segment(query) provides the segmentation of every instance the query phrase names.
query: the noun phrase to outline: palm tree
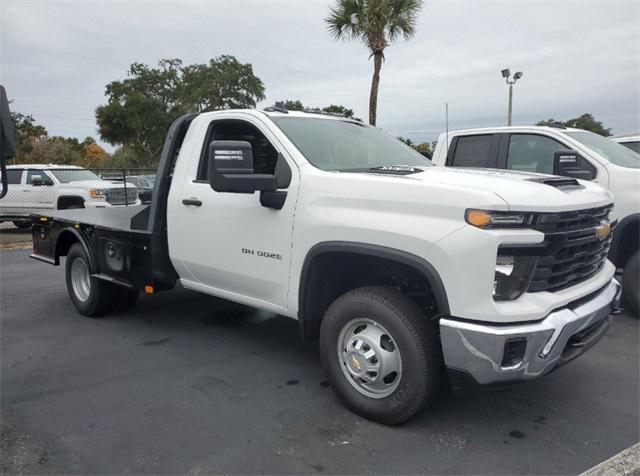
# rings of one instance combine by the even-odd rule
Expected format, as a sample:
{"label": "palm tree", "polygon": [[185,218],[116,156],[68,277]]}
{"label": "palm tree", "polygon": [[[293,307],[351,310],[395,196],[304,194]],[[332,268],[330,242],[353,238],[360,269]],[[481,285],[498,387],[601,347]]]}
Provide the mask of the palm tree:
{"label": "palm tree", "polygon": [[417,17],[422,5],[422,0],[337,0],[336,5],[330,9],[329,15],[325,18],[330,32],[336,39],[360,39],[366,44],[374,58],[374,69],[371,86],[370,96],[369,121],[371,125],[375,125],[377,117],[377,100],[380,77],[380,72],[385,50],[389,43],[401,36],[408,40],[414,35]]}

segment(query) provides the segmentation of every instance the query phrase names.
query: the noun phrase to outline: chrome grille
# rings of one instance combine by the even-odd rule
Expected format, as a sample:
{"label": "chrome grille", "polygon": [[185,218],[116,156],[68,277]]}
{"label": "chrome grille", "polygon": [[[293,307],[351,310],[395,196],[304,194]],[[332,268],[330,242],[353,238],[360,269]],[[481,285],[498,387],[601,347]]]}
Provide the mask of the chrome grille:
{"label": "chrome grille", "polygon": [[106,200],[109,204],[116,205],[135,204],[137,197],[137,190],[133,187],[127,187],[126,194],[126,201],[125,198],[125,188],[113,188],[107,189],[107,196]]}

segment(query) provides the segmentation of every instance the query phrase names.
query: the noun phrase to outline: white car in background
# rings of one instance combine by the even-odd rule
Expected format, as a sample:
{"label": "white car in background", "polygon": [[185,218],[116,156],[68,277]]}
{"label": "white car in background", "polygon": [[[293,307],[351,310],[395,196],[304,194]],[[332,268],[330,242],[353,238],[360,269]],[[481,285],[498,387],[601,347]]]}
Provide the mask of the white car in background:
{"label": "white car in background", "polygon": [[11,221],[19,228],[27,228],[31,226],[29,219],[30,214],[36,211],[58,209],[107,207],[139,204],[136,185],[126,183],[126,192],[123,182],[116,183],[102,179],[92,171],[77,166],[59,165],[24,164],[7,166],[8,192],[0,203],[0,222]]}
{"label": "white car in background", "polygon": [[630,134],[618,135],[611,137],[611,140],[627,147],[635,152],[640,154],[640,133]]}

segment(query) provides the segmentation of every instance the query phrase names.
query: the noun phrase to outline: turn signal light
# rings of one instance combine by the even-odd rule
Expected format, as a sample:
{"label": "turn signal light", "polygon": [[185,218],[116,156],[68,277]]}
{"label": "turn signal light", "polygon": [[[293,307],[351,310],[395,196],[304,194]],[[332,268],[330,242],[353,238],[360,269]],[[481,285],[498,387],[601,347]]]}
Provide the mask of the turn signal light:
{"label": "turn signal light", "polygon": [[466,218],[467,223],[480,228],[484,228],[491,223],[491,216],[488,212],[479,210],[467,210],[465,220]]}
{"label": "turn signal light", "polygon": [[149,294],[153,294],[154,292],[154,287],[151,285],[145,285],[144,288],[145,293]]}

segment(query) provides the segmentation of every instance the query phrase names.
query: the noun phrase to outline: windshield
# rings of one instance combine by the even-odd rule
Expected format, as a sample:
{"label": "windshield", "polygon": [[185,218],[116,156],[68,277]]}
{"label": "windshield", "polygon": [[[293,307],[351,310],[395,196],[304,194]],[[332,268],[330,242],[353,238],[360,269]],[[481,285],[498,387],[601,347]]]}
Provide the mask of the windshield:
{"label": "windshield", "polygon": [[80,169],[60,169],[56,170],[49,170],[56,178],[59,182],[64,183],[89,180],[101,180],[99,176],[92,172],[88,170]]}
{"label": "windshield", "polygon": [[432,165],[430,161],[413,149],[376,128],[348,121],[314,118],[290,117],[273,117],[271,118],[296,146],[311,164],[323,170],[332,171],[362,171],[372,168],[399,165],[426,167]]}
{"label": "windshield", "polygon": [[640,168],[640,154],[609,139],[594,133],[586,131],[574,132],[576,131],[568,131],[566,134],[594,151],[614,164],[619,166],[631,168]]}

